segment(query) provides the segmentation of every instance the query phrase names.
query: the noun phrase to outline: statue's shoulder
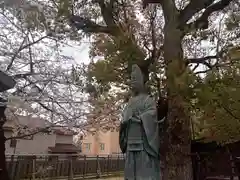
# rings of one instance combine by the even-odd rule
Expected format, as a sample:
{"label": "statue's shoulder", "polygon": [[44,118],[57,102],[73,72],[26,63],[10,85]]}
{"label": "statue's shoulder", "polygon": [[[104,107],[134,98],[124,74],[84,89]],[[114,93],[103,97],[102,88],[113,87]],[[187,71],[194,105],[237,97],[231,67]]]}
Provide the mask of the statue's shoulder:
{"label": "statue's shoulder", "polygon": [[154,97],[150,96],[152,95],[147,95],[145,98],[145,106],[149,106],[156,107],[156,103]]}
{"label": "statue's shoulder", "polygon": [[128,103],[129,105],[130,106],[138,105],[140,103],[141,104],[145,101],[146,97],[145,95],[139,95],[132,97],[129,101]]}
{"label": "statue's shoulder", "polygon": [[149,101],[154,101],[154,99],[151,95],[147,94],[143,94],[145,95],[142,95],[142,100],[143,98],[146,102]]}

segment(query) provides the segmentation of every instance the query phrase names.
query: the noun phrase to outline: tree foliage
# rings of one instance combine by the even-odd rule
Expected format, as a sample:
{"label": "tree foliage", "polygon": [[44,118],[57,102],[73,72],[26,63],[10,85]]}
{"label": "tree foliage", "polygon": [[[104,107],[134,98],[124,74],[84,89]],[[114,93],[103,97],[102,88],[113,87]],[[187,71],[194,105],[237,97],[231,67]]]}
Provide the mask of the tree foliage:
{"label": "tree foliage", "polygon": [[[23,1],[22,9],[29,10],[25,12],[20,16],[26,17],[32,12],[28,9],[35,9],[36,16],[32,18],[38,19],[38,24],[32,27],[42,27],[43,32],[48,33],[52,36],[60,38],[64,38],[71,37],[77,40],[85,34],[92,34],[91,43],[91,49],[90,54],[93,59],[102,60],[93,63],[89,68],[90,72],[90,76],[95,78],[99,84],[103,84],[104,86],[108,83],[126,84],[128,78],[129,68],[131,64],[136,63],[140,64],[143,70],[151,72],[157,71],[158,76],[163,76],[165,64],[163,60],[164,20],[162,11],[155,1],[152,5],[150,0],[143,3],[148,5],[147,9],[143,10],[142,5],[142,1],[111,1],[107,2],[93,1],[78,1],[60,0],[58,1],[36,1],[32,3],[28,1]],[[226,47],[230,46],[233,39],[236,43],[239,36],[239,29],[236,25],[238,23],[239,9],[238,3],[233,2],[225,9],[226,15],[218,11],[228,5],[230,1],[223,3],[216,4],[216,8],[210,9],[215,5],[210,1],[204,5],[209,7],[209,11],[202,15],[212,15],[209,19],[208,28],[203,28],[199,31],[197,28],[192,26],[191,29],[186,29],[186,35],[183,41],[184,54],[188,64],[201,64],[209,69],[221,62],[215,63],[215,58],[221,56]],[[176,1],[176,7],[180,10],[184,20],[190,20],[191,16],[196,19],[202,16],[200,11],[204,6],[195,2],[180,1]],[[233,20],[235,26],[229,31],[228,26]],[[148,67],[154,61],[153,67],[148,70],[144,69],[144,66]],[[195,23],[188,23],[188,28]],[[192,12],[186,12],[193,7]],[[214,50],[216,55],[211,55]],[[214,18],[219,17],[216,22]],[[27,22],[32,24],[32,21]],[[204,42],[207,46],[203,45]]]}
{"label": "tree foliage", "polygon": [[[240,116],[239,112],[240,98],[239,94],[240,90],[240,86],[239,82],[240,78],[239,69],[239,62],[238,62],[229,66],[222,67],[221,69],[216,69],[212,71],[207,73],[205,78],[198,84],[198,88],[195,89],[197,99],[197,102],[194,107],[199,110],[195,120],[196,130],[199,137],[205,137],[207,141],[216,141],[222,143],[226,143],[239,140],[239,130]],[[240,59],[239,52],[238,54],[239,49],[234,47],[234,52],[231,52],[231,57],[235,59]]]}

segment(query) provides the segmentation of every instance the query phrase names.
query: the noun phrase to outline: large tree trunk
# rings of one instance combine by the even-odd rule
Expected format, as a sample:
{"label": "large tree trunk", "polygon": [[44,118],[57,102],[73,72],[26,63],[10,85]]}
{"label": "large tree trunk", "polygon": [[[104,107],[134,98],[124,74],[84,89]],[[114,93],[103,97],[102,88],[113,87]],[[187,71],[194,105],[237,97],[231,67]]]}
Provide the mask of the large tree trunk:
{"label": "large tree trunk", "polygon": [[168,144],[166,155],[166,160],[164,176],[164,180],[192,180],[192,166],[190,154],[191,150],[190,118],[187,106],[184,100],[184,92],[186,88],[187,69],[183,59],[183,52],[181,43],[183,36],[182,32],[176,27],[178,23],[174,22],[166,23],[165,27],[164,38],[165,36],[164,45],[164,57],[167,64],[166,69],[167,80],[168,96],[168,114],[167,118],[168,122],[168,130],[166,139]]}

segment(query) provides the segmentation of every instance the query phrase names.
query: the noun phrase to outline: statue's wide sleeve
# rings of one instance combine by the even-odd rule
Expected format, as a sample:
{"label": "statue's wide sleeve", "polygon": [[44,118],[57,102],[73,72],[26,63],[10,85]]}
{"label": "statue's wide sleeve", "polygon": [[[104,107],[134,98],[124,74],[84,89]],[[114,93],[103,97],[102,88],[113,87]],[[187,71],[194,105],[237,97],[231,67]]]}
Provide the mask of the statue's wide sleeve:
{"label": "statue's wide sleeve", "polygon": [[119,145],[122,152],[123,153],[125,153],[127,148],[127,139],[128,127],[129,125],[127,119],[125,115],[126,115],[126,110],[127,108],[125,107],[122,114],[122,119],[120,123],[119,136]]}
{"label": "statue's wide sleeve", "polygon": [[125,153],[127,148],[127,123],[122,123],[120,124],[119,137],[119,145],[122,152],[123,153]]}
{"label": "statue's wide sleeve", "polygon": [[[145,135],[150,153],[155,156],[159,156],[159,146],[160,144],[159,131],[157,119],[157,111],[155,101],[149,96],[145,99],[144,108],[145,110],[140,114],[140,118],[142,122]],[[147,150],[148,152],[148,149],[146,149]]]}

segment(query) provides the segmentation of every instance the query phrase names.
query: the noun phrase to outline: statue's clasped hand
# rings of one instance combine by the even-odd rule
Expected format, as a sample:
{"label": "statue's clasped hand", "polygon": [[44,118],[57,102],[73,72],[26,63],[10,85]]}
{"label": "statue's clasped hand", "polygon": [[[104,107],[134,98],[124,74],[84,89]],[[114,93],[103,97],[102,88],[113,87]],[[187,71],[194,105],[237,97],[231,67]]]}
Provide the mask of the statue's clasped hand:
{"label": "statue's clasped hand", "polygon": [[135,115],[131,117],[131,120],[134,122],[141,122],[141,121],[140,117],[139,117]]}

